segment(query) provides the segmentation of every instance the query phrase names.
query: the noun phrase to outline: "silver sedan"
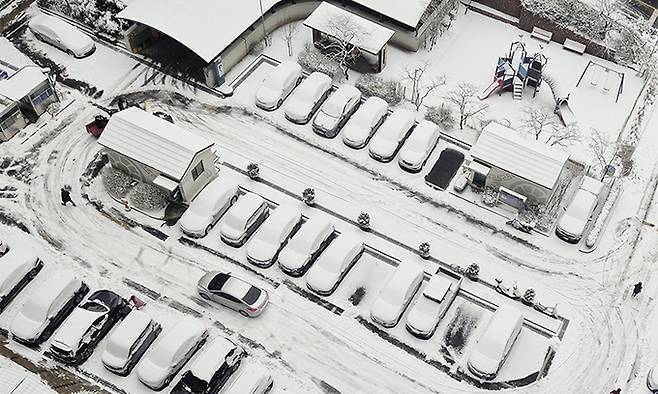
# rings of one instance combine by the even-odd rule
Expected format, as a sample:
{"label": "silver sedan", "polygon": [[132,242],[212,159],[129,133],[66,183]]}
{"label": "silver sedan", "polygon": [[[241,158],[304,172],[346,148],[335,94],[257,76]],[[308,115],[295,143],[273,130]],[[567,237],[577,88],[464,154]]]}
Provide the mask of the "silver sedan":
{"label": "silver sedan", "polygon": [[232,275],[230,272],[213,271],[204,275],[198,282],[197,290],[202,298],[213,301],[234,310],[247,317],[256,317],[260,315],[268,304],[269,298],[266,291]]}

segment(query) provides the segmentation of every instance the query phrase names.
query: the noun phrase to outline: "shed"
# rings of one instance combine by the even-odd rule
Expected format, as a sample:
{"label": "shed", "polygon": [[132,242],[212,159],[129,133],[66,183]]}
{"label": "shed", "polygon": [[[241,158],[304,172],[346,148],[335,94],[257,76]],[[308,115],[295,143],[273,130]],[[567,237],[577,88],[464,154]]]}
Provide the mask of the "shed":
{"label": "shed", "polygon": [[20,69],[6,79],[0,80],[0,95],[12,101],[17,102],[19,106],[25,115],[37,117],[44,113],[49,105],[59,101],[51,80],[39,67],[33,66],[27,66]]}
{"label": "shed", "polygon": [[322,2],[303,23],[313,31],[313,41],[316,46],[323,47],[322,42],[336,40],[346,41],[356,49],[367,54],[365,59],[377,73],[383,69],[385,63],[386,45],[394,34],[392,30],[326,2]]}
{"label": "shed", "polygon": [[4,98],[0,95],[0,142],[8,141],[10,139],[22,129],[27,123],[17,103],[8,99]]}
{"label": "shed", "polygon": [[470,151],[473,160],[469,166],[474,176],[470,180],[473,186],[481,188],[486,187],[509,190],[527,198],[529,203],[546,204],[552,196],[569,156],[566,152],[521,135],[517,131],[494,122],[484,128],[479,138]]}
{"label": "shed", "polygon": [[178,126],[135,107],[131,107],[112,115],[98,142],[104,147],[111,165],[133,177],[166,190],[171,199],[188,203],[211,181],[217,177],[215,162],[217,158],[212,148],[214,143]]}

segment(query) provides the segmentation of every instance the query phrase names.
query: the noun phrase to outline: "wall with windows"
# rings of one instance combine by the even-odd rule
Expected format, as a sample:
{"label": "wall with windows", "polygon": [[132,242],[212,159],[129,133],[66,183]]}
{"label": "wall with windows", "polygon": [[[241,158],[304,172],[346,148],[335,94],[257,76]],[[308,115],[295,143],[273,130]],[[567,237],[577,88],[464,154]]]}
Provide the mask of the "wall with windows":
{"label": "wall with windows", "polygon": [[179,188],[184,202],[189,202],[210,182],[217,177],[217,169],[215,166],[216,155],[209,148],[198,153],[192,161],[188,169],[180,182]]}
{"label": "wall with windows", "polygon": [[13,103],[6,107],[0,114],[0,142],[7,141],[20,131],[27,123],[16,103]]}
{"label": "wall with windows", "polygon": [[45,81],[38,86],[29,94],[28,98],[34,112],[39,116],[45,112],[47,107],[51,104],[58,101],[57,97],[55,94],[54,90],[49,81]]}

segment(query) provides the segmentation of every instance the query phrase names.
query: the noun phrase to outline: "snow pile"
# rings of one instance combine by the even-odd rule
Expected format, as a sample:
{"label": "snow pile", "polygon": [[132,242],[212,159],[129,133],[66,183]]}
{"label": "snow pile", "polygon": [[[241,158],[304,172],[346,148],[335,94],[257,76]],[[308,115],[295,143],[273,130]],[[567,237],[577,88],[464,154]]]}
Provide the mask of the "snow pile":
{"label": "snow pile", "polygon": [[298,54],[298,63],[307,71],[313,72],[317,71],[329,75],[332,79],[336,80],[342,76],[342,73],[340,69],[340,65],[336,61],[329,58],[321,53],[314,47],[310,45],[306,45],[305,49]]}
{"label": "snow pile", "polygon": [[163,209],[166,205],[168,200],[167,196],[163,191],[163,190],[155,186],[145,183],[139,183],[131,192],[129,197],[131,205],[141,210],[152,211],[157,211]]}
{"label": "snow pile", "polygon": [[370,74],[364,74],[356,81],[355,86],[362,91],[363,96],[368,97],[375,96],[384,99],[390,106],[394,106],[400,103],[403,98],[402,90],[399,82],[384,79],[380,77]]}
{"label": "snow pile", "polygon": [[112,196],[118,199],[125,197],[134,182],[132,178],[122,171],[108,166],[106,166],[103,170],[102,174],[103,184],[107,192]]}
{"label": "snow pile", "polygon": [[586,242],[587,247],[591,248],[595,245],[604,226],[617,200],[623,189],[619,183],[616,183],[612,188],[606,200],[604,205],[587,237]]}
{"label": "snow pile", "polygon": [[43,7],[57,11],[73,18],[83,23],[94,30],[117,38],[127,26],[126,22],[115,18],[115,15],[126,7],[122,0],[99,0],[95,1],[79,0],[38,0],[38,4]]}

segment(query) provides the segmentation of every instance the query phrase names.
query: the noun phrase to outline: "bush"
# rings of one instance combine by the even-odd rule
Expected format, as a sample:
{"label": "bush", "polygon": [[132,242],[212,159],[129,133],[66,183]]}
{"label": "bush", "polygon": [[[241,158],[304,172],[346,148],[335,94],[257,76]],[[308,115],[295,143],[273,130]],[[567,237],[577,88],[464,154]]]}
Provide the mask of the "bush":
{"label": "bush", "polygon": [[103,184],[108,193],[115,198],[120,199],[124,197],[129,191],[134,180],[124,172],[109,166],[107,166],[103,169],[102,176]]}
{"label": "bush", "polygon": [[368,230],[370,227],[370,218],[369,214],[365,212],[361,212],[357,218],[357,222],[360,228],[364,230]]}
{"label": "bush", "polygon": [[136,208],[141,210],[152,211],[156,211],[165,208],[168,198],[162,189],[146,183],[140,183],[135,186],[129,196],[130,204]]}
{"label": "bush", "polygon": [[364,96],[367,97],[375,96],[384,99],[389,105],[393,106],[399,104],[403,99],[402,90],[399,82],[388,80],[384,80],[383,78],[370,74],[364,74],[356,81],[355,86],[360,89]]}
{"label": "bush", "polygon": [[115,15],[126,7],[122,0],[97,0],[93,1],[85,0],[38,0],[39,5],[62,13],[86,25],[94,30],[117,38],[128,25],[127,21],[116,19]]}
{"label": "bush", "polygon": [[306,188],[303,192],[302,194],[302,198],[305,204],[312,206],[315,204],[315,190],[312,188]]}
{"label": "bush", "polygon": [[418,251],[419,255],[423,258],[426,259],[430,257],[430,244],[427,242],[422,242],[419,246]]}
{"label": "bush", "polygon": [[471,263],[464,271],[464,275],[468,278],[474,281],[478,280],[479,272],[479,265],[475,263]]}
{"label": "bush", "polygon": [[455,120],[452,108],[443,104],[439,107],[435,106],[430,106],[427,111],[425,117],[428,120],[436,124],[441,126],[445,129],[451,129],[455,124]]}
{"label": "bush", "polygon": [[249,163],[247,167],[247,174],[251,179],[256,180],[259,178],[259,168],[258,164],[254,163]]}
{"label": "bush", "polygon": [[308,43],[298,56],[298,62],[306,71],[313,72],[318,71],[329,75],[333,80],[342,80],[343,74],[339,65],[336,61],[329,59],[313,46]]}

